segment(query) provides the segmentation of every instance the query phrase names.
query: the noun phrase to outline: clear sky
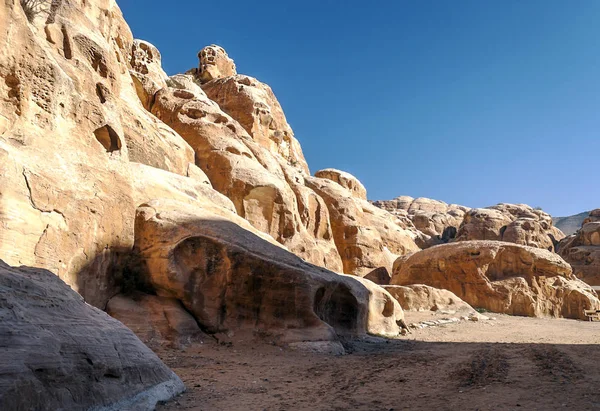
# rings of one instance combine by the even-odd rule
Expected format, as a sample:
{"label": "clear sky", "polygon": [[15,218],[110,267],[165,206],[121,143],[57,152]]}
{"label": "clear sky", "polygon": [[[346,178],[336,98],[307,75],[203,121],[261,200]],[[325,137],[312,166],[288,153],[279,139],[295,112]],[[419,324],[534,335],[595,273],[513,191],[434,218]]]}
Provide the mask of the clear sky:
{"label": "clear sky", "polygon": [[600,207],[600,191],[597,187],[600,149],[600,0],[525,0],[468,0],[360,1],[348,0],[258,1],[238,0],[206,2],[195,0],[159,1],[119,0],[120,5],[135,37],[150,41],[160,49],[167,74],[174,74],[196,66],[198,49],[213,43],[223,46],[236,63],[238,72],[256,77],[273,88],[302,147],[312,172],[330,166],[355,174],[367,188],[370,199],[390,199],[399,195],[422,196],[479,208],[501,202],[522,202],[541,207],[554,215],[567,215]]}

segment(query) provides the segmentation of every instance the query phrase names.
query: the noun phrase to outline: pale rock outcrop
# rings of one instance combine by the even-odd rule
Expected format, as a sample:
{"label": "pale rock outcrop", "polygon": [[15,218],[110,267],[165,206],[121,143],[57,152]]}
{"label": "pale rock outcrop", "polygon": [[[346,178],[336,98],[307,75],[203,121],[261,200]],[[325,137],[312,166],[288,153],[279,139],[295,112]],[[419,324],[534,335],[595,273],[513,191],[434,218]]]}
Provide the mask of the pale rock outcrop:
{"label": "pale rock outcrop", "polygon": [[300,145],[286,119],[284,112],[270,87],[254,78],[243,75],[237,75],[217,79],[203,84],[202,88],[208,97],[217,103],[222,110],[240,123],[253,140],[287,164],[297,168],[309,175],[309,170]]}
{"label": "pale rock outcrop", "polygon": [[505,229],[513,220],[507,215],[498,210],[485,208],[476,208],[467,212],[459,229],[457,237],[457,241],[483,240],[488,240],[501,241]]}
{"label": "pale rock outcrop", "polygon": [[192,148],[172,130],[145,111],[139,100],[130,72],[131,55],[134,39],[115,2],[91,0],[84,3],[63,0],[44,12],[27,17],[21,2],[11,1],[0,5],[0,161],[0,256],[10,264],[44,267],[56,274],[94,305],[100,307],[119,290],[119,260],[132,247],[135,210],[129,161],[133,160],[185,175],[194,157]]}
{"label": "pale rock outcrop", "polygon": [[290,250],[310,262],[337,271],[342,272],[341,259],[337,253],[329,225],[328,211],[320,199],[303,188],[303,176],[296,168],[280,163],[275,155],[256,143],[238,122],[220,109],[215,102],[187,90],[167,87],[157,93],[152,110],[156,116],[174,128],[195,150],[197,164],[209,178],[214,188],[232,200],[238,214],[258,229],[274,238]]}
{"label": "pale rock outcrop", "polygon": [[144,107],[149,111],[153,98],[157,91],[167,86],[167,81],[168,77],[162,68],[161,61],[161,55],[157,48],[148,42],[142,40],[134,39],[130,56],[130,71],[138,96]]}
{"label": "pale rock outcrop", "polygon": [[193,316],[187,312],[178,300],[171,298],[163,297],[136,292],[132,295],[126,295],[120,294],[110,299],[106,308],[107,313],[121,322],[134,332],[138,338],[152,349],[161,347],[182,348],[194,341],[202,340],[204,336]]}
{"label": "pale rock outcrop", "polygon": [[469,305],[450,291],[443,289],[439,289],[420,284],[414,284],[405,286],[390,285],[382,287],[387,291],[397,300],[405,311],[433,311],[462,312],[474,312],[475,310]]}
{"label": "pale rock outcrop", "polygon": [[585,219],[581,229],[574,234],[564,239],[559,243],[557,252],[572,266],[575,277],[576,276],[588,284],[596,287],[600,286],[600,209],[590,211],[589,217]]}
{"label": "pale rock outcrop", "polygon": [[194,162],[194,150],[175,131],[151,114],[142,109],[137,105],[123,105],[123,107],[115,108],[121,111],[121,118],[124,141],[128,149],[129,160],[182,175],[187,175],[189,164]]}
{"label": "pale rock outcrop", "polygon": [[203,82],[237,75],[235,63],[228,55],[226,51],[221,47],[213,44],[205,47],[198,53],[199,63],[199,67],[193,71],[199,78]]}
{"label": "pale rock outcrop", "polygon": [[343,263],[344,273],[364,276],[376,268],[385,267],[390,271],[395,260],[398,256],[419,250],[414,240],[415,234],[400,227],[393,216],[387,212],[374,206],[367,201],[357,198],[347,189],[332,180],[314,177],[305,177],[306,185],[319,195],[325,202],[328,208],[335,242]]}
{"label": "pale rock outcrop", "polygon": [[190,164],[190,172],[195,177],[185,177],[159,169],[136,163],[131,163],[132,186],[133,186],[132,194],[136,207],[151,200],[161,198],[167,198],[210,209],[225,216],[237,217],[234,204],[224,195],[213,189],[210,182],[201,170],[197,170],[195,165]]}
{"label": "pale rock outcrop", "polygon": [[181,380],[125,326],[101,311],[86,304],[83,299],[55,275],[49,271],[25,267],[17,268],[10,267],[0,260],[0,293],[2,301],[0,307],[0,410],[116,409],[153,409],[158,401],[165,401],[182,392],[185,388]]}
{"label": "pale rock outcrop", "polygon": [[436,245],[446,243],[452,241],[456,236],[459,227],[463,221],[465,214],[470,208],[454,204],[449,205],[442,201],[425,198],[414,198],[407,196],[401,196],[392,200],[382,201],[373,201],[374,205],[389,212],[398,218],[401,222],[402,227],[414,231],[417,235],[416,239],[419,247],[426,248]]}
{"label": "pale rock outcrop", "polygon": [[136,248],[145,264],[147,279],[159,295],[178,299],[209,332],[224,332],[237,329],[260,330],[280,338],[280,342],[315,341],[336,341],[339,336],[360,336],[366,332],[377,335],[392,336],[399,332],[398,323],[403,321],[403,312],[395,300],[381,288],[370,282],[349,276],[342,276],[309,264],[278,246],[268,242],[228,220],[206,210],[169,200],[156,200],[139,207],[136,220]]}
{"label": "pale rock outcrop", "polygon": [[206,99],[207,97],[201,87],[201,82],[196,75],[188,73],[184,74],[177,74],[172,76],[167,79],[167,85],[172,88],[185,90],[192,93],[197,98],[202,99]]}
{"label": "pale rock outcrop", "polygon": [[583,309],[600,308],[600,302],[595,292],[587,285],[573,276],[571,267],[557,255],[547,250],[503,242],[491,241],[464,241],[432,247],[409,256],[395,265],[391,284],[398,285],[425,284],[432,287],[450,290],[473,307],[482,308],[495,312],[527,316],[545,316],[575,318],[583,318]]}
{"label": "pale rock outcrop", "polygon": [[356,197],[363,200],[367,200],[367,193],[365,188],[361,182],[355,177],[349,173],[342,171],[330,168],[326,169],[320,170],[315,173],[315,177],[327,179],[331,180],[337,183],[343,187],[347,189]]}
{"label": "pale rock outcrop", "polygon": [[536,247],[554,251],[555,247],[564,236],[562,232],[552,225],[552,219],[550,215],[542,211],[523,204],[509,204],[504,203],[489,207],[483,209],[472,209],[466,214],[457,234],[456,241],[483,240],[497,240]]}

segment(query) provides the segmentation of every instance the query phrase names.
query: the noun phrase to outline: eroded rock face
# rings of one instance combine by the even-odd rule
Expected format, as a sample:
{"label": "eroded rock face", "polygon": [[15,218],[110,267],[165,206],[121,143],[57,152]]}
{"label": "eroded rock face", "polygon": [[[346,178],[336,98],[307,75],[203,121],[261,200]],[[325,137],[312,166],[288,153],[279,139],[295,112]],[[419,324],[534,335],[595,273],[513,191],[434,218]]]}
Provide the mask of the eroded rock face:
{"label": "eroded rock face", "polygon": [[473,307],[484,308],[495,312],[526,316],[545,316],[575,318],[583,318],[583,310],[599,307],[600,303],[596,294],[589,286],[574,277],[570,266],[556,254],[542,249],[495,241],[467,241],[437,246],[416,253],[395,265],[391,283],[395,285],[425,284],[432,287],[450,290]]}
{"label": "eroded rock face", "polygon": [[149,110],[155,93],[162,88],[166,87],[167,75],[162,69],[161,60],[161,55],[157,48],[148,42],[142,40],[134,39],[132,46],[132,50],[130,56],[130,73],[135,86],[137,94],[145,108]]}
{"label": "eroded rock face", "polygon": [[399,219],[401,227],[408,229],[415,232],[417,244],[422,248],[427,248],[432,246],[449,242],[454,239],[466,213],[470,208],[454,204],[449,205],[441,201],[424,198],[414,198],[407,196],[401,196],[392,200],[382,201],[373,201],[374,205],[389,212]]}
{"label": "eroded rock face", "polygon": [[418,250],[413,233],[400,227],[391,214],[374,206],[367,201],[356,197],[348,190],[332,180],[314,177],[305,177],[306,185],[323,198],[328,207],[335,243],[342,258],[344,273],[357,275],[362,277],[377,268],[384,267],[390,271],[395,260],[399,256]]}
{"label": "eroded rock face", "polygon": [[43,267],[55,273],[95,306],[104,307],[107,300],[119,290],[119,256],[132,248],[135,210],[129,161],[133,160],[184,175],[195,156],[191,147],[172,130],[144,110],[130,75],[133,38],[116,3],[94,0],[83,3],[65,0],[45,13],[27,17],[19,1],[4,2],[0,7],[0,223],[0,256],[10,264]]}
{"label": "eroded rock face", "polygon": [[283,342],[308,341],[335,341],[338,335],[358,336],[367,332],[380,335],[396,335],[399,331],[397,323],[404,317],[401,309],[389,294],[375,284],[348,276],[341,276],[321,268],[308,264],[279,246],[268,242],[232,222],[206,210],[171,201],[155,200],[139,208],[136,221],[136,246],[147,267],[147,278],[159,295],[179,299],[208,331],[217,332],[235,329],[257,329],[280,337]]}
{"label": "eroded rock face", "polygon": [[463,223],[460,227],[457,236],[457,241],[482,240],[494,240],[510,242],[554,251],[555,247],[564,236],[562,232],[552,225],[552,217],[541,210],[537,210],[523,204],[507,204],[503,203],[483,209],[471,209],[465,216]]}
{"label": "eroded rock face", "polygon": [[0,260],[0,294],[3,300],[0,309],[0,408],[4,410],[97,409],[153,409],[157,402],[167,400],[186,389],[180,379],[125,326],[105,313],[86,304],[83,299],[55,275],[49,271],[24,267],[14,269]]}
{"label": "eroded rock face", "polygon": [[572,266],[575,277],[576,276],[588,284],[594,286],[600,286],[600,210],[593,210],[585,220],[581,228],[577,233],[566,238],[559,243],[558,247],[558,253]]}
{"label": "eroded rock face", "polygon": [[237,213],[262,232],[270,235],[293,252],[310,262],[337,271],[342,272],[342,264],[333,241],[327,208],[321,199],[305,187],[302,173],[297,169],[279,161],[279,156],[256,143],[238,122],[220,109],[215,102],[185,89],[168,88],[157,92],[152,111],[160,119],[173,127],[195,150],[197,164],[209,178],[213,187],[233,201]]}
{"label": "eroded rock face", "polygon": [[124,295],[120,294],[110,299],[105,310],[112,317],[120,321],[136,334],[139,339],[153,349],[160,347],[182,348],[194,341],[202,340],[205,336],[201,331],[194,317],[186,311],[179,301],[174,299],[137,292],[131,295]]}
{"label": "eroded rock face", "polygon": [[355,177],[349,173],[342,171],[330,168],[326,169],[320,170],[315,173],[315,177],[321,178],[328,179],[337,183],[348,190],[356,197],[363,200],[367,200],[367,193],[365,188],[361,182]]}
{"label": "eroded rock face", "polygon": [[437,311],[460,312],[474,312],[472,307],[450,291],[443,289],[439,289],[420,284],[403,286],[389,285],[384,287],[400,304],[404,311]]}
{"label": "eroded rock face", "polygon": [[199,65],[197,72],[200,79],[204,82],[225,77],[233,76],[237,74],[234,62],[222,47],[215,45],[211,45],[206,47],[205,47],[198,53]]}
{"label": "eroded rock face", "polygon": [[239,122],[254,141],[271,153],[277,156],[279,161],[296,168],[309,175],[308,167],[299,143],[294,136],[293,132],[286,119],[284,112],[270,87],[254,78],[243,75],[219,78],[202,85],[202,89],[211,100],[216,102],[223,111]]}

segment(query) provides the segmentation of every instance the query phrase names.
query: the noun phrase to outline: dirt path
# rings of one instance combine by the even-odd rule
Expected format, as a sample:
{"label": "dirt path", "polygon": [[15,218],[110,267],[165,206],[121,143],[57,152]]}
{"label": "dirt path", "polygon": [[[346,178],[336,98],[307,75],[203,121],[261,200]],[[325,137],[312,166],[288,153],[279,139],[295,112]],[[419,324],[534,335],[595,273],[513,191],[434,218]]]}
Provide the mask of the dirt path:
{"label": "dirt path", "polygon": [[[158,354],[186,383],[188,391],[176,400],[158,408],[164,410],[343,410],[351,409],[366,410],[434,409],[439,410],[504,410],[508,409],[539,410],[568,409],[585,410],[600,409],[600,322],[593,323],[565,320],[531,319],[498,315],[496,321],[482,322],[465,322],[420,330],[398,340],[378,340],[355,343],[348,347],[352,354],[336,357],[285,350],[270,345],[240,341],[234,337],[231,347],[212,342],[192,345],[183,351],[163,351]],[[410,322],[432,317],[430,313],[406,314]]]}

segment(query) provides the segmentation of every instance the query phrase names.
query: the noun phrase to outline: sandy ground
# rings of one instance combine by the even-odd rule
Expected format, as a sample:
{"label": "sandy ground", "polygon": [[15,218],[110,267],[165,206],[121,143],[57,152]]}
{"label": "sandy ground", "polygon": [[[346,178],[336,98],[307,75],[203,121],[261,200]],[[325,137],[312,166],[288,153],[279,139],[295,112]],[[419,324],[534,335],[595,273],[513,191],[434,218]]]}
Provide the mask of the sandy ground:
{"label": "sandy ground", "polygon": [[[600,410],[600,322],[548,319],[537,319],[494,315],[496,321],[464,322],[417,330],[410,335],[393,340],[374,339],[348,344],[348,355],[334,356],[297,352],[262,343],[239,340],[234,336],[231,344],[223,345],[209,339],[180,350],[159,350],[158,354],[185,382],[188,391],[175,400],[159,406],[159,410],[477,410]],[[408,323],[436,318],[432,313],[406,313]]]}

